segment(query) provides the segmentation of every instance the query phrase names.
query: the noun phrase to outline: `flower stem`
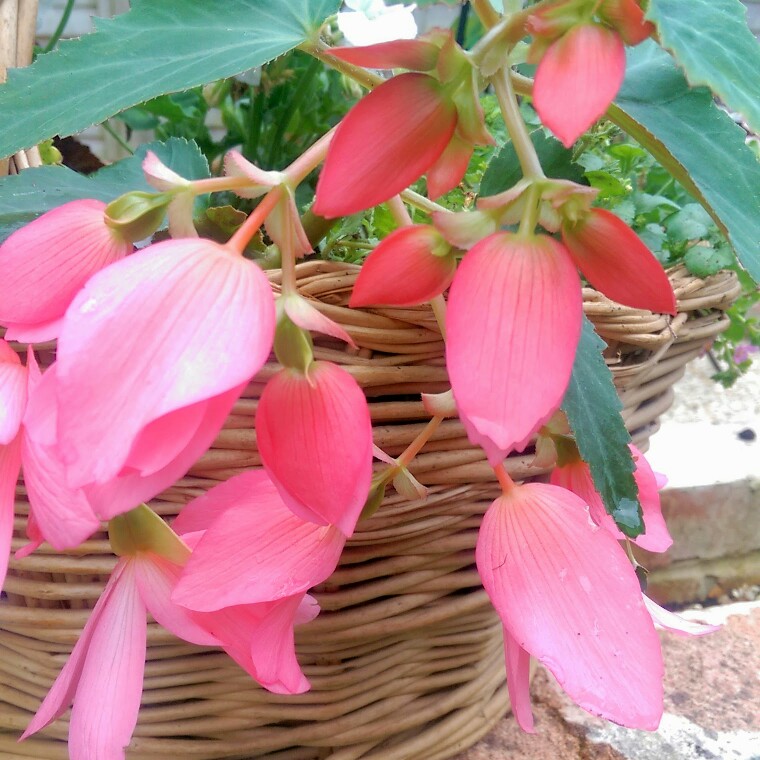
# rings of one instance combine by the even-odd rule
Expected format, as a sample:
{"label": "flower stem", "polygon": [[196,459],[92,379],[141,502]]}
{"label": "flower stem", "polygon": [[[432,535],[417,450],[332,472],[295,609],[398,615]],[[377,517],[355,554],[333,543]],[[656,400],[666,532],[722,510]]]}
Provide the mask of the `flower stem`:
{"label": "flower stem", "polygon": [[492,80],[503,117],[513,143],[523,174],[527,178],[544,178],[544,173],[527,129],[520,112],[510,74],[508,70],[502,69]]}
{"label": "flower stem", "polygon": [[396,223],[399,227],[410,226],[413,224],[411,217],[402,200],[399,195],[396,195],[387,201],[388,207]]}
{"label": "flower stem", "polygon": [[221,177],[214,177],[198,180],[191,181],[193,192],[197,195],[249,187],[257,183],[244,176],[239,176],[231,177],[223,176]]}
{"label": "flower stem", "polygon": [[533,235],[538,221],[538,217],[541,199],[541,188],[534,183],[526,190],[525,204],[518,230],[518,235],[522,237],[528,237]]}
{"label": "flower stem", "polygon": [[274,208],[283,196],[284,192],[283,187],[279,185],[268,192],[239,228],[235,232],[225,245],[237,253],[241,254],[248,243],[260,228],[264,222],[267,216]]}
{"label": "flower stem", "polygon": [[485,27],[489,29],[497,24],[500,20],[500,16],[490,3],[489,0],[471,0],[471,5],[474,10]]}
{"label": "flower stem", "polygon": [[400,197],[411,205],[419,209],[428,213],[432,213],[438,211],[448,211],[445,207],[410,189],[400,192]]}
{"label": "flower stem", "polygon": [[288,182],[293,189],[314,169],[323,161],[337,127],[333,127],[288,166],[284,171],[288,178]]}
{"label": "flower stem", "polygon": [[342,73],[355,81],[362,86],[368,89],[372,89],[385,81],[382,77],[363,68],[342,60],[329,54],[330,47],[320,40],[314,44],[304,44],[300,49],[308,53],[332,68]]}
{"label": "flower stem", "polygon": [[429,303],[430,303],[432,309],[440,330],[442,338],[446,340],[446,302],[442,294],[432,299]]}
{"label": "flower stem", "polygon": [[399,465],[406,468],[432,436],[444,418],[440,415],[435,415],[429,422],[416,438],[412,441],[402,454],[396,460]]}
{"label": "flower stem", "polygon": [[503,495],[507,495],[516,485],[504,467],[503,463],[500,463],[493,468],[495,474],[499,483],[501,486]]}

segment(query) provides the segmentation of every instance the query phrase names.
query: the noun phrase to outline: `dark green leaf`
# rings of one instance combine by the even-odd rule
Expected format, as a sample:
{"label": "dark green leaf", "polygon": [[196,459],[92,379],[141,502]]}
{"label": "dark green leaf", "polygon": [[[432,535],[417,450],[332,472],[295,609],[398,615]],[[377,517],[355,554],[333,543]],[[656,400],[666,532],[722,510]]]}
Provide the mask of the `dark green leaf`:
{"label": "dark green leaf", "polygon": [[200,2],[184,0],[132,0],[132,10],[114,19],[96,21],[96,32],[76,40],[62,42],[56,51],[39,57],[31,67],[10,70],[8,82],[0,88],[0,156],[8,155],[57,134],[63,136],[76,133],[125,109],[163,94],[184,90],[259,66],[295,47],[317,31],[323,20],[337,10],[340,0],[204,0]]}
{"label": "dark green leaf", "polygon": [[602,497],[606,508],[624,534],[634,538],[644,530],[638,499],[638,490],[633,477],[634,465],[628,445],[631,439],[621,417],[622,405],[613,384],[611,373],[601,354],[606,344],[596,334],[591,323],[584,317],[582,334],[577,350],[570,383],[562,404],[582,457],[588,464],[597,490]]}
{"label": "dark green leaf", "polygon": [[696,276],[702,278],[712,275],[723,269],[733,266],[735,262],[733,254],[727,246],[719,246],[714,248],[710,246],[694,245],[684,255],[684,263],[689,271]]}
{"label": "dark green leaf", "polygon": [[153,190],[146,182],[140,165],[146,153],[150,149],[168,166],[181,175],[189,179],[201,179],[209,176],[208,165],[196,145],[181,139],[174,138],[164,143],[153,143],[142,146],[133,156],[103,168],[87,177],[62,166],[48,166],[25,170],[18,174],[0,179],[0,241],[4,239],[15,230],[31,221],[46,211],[73,200],[88,198],[109,202],[124,193],[133,190]]}
{"label": "dark green leaf", "polygon": [[[531,133],[531,139],[545,173],[549,177],[557,179],[566,179],[585,185],[583,169],[572,161],[572,151],[568,150],[556,139],[547,135],[541,130],[536,130]],[[480,194],[485,196],[497,194],[515,185],[523,176],[512,141],[505,144],[491,160],[484,174],[480,187]]]}
{"label": "dark green leaf", "polygon": [[660,163],[703,205],[731,243],[740,262],[756,281],[760,281],[760,163],[744,142],[745,132],[714,104],[709,91],[702,89],[692,90],[667,53],[649,40],[629,51],[626,80],[615,102],[608,111],[608,116],[651,152]]}
{"label": "dark green leaf", "polygon": [[760,132],[760,45],[748,27],[746,21],[747,8],[738,0],[690,0],[687,8],[682,0],[650,0],[647,15],[657,26],[661,44],[672,52],[692,86],[706,85],[732,110],[740,113],[755,132]]}

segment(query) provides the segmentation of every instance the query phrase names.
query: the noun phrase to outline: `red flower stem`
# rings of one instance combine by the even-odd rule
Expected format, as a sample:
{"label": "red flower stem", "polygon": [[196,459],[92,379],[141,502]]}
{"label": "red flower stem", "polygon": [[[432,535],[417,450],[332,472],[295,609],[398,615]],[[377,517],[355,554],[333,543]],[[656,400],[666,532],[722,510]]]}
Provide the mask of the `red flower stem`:
{"label": "red flower stem", "polygon": [[515,483],[504,467],[503,463],[500,463],[493,468],[494,472],[501,487],[503,495],[507,495],[515,486]]}
{"label": "red flower stem", "polygon": [[276,186],[266,194],[259,204],[251,213],[242,225],[235,232],[225,245],[241,255],[248,243],[260,228],[264,222],[267,216],[273,209],[283,196],[283,190],[282,186]]}
{"label": "red flower stem", "polygon": [[507,70],[503,69],[494,76],[492,81],[497,98],[504,121],[514,145],[525,178],[544,178],[544,173],[525,124],[520,113],[511,77]]}
{"label": "red flower stem", "polygon": [[413,225],[413,221],[400,196],[396,195],[387,201],[388,207],[396,223],[399,227],[409,226]]}
{"label": "red flower stem", "polygon": [[429,422],[416,438],[412,441],[402,454],[396,460],[399,466],[407,467],[432,436],[444,418],[439,415],[435,415]]}

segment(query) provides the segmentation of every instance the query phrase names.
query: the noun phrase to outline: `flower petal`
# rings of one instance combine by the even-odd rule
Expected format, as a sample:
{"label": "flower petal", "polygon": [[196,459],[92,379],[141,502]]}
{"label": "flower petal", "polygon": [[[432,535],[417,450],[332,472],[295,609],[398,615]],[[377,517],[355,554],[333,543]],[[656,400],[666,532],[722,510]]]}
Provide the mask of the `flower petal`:
{"label": "flower petal", "polygon": [[437,211],[432,214],[433,222],[435,226],[449,243],[464,250],[470,249],[482,239],[498,231],[499,227],[498,215],[487,211],[477,210],[466,212],[459,212]]}
{"label": "flower petal", "polygon": [[666,629],[671,632],[681,635],[690,636],[702,636],[720,630],[721,626],[709,624],[701,623],[684,618],[663,608],[644,595],[643,597],[644,603],[653,620],[656,625]]}
{"label": "flower petal", "polygon": [[626,726],[653,730],[657,727],[663,710],[663,666],[659,639],[642,600],[638,581],[623,549],[609,533],[594,526],[581,500],[570,492],[552,485],[532,483],[516,487],[493,503],[483,519],[476,551],[476,563],[488,595],[516,642],[547,667],[572,699],[589,712]]}
{"label": "flower petal", "polygon": [[450,285],[456,270],[456,260],[445,240],[435,228],[427,225],[414,225],[400,228],[389,234],[370,254],[362,265],[349,302],[351,307],[375,305],[410,306],[424,303],[441,294]]}
{"label": "flower petal", "polygon": [[388,69],[401,68],[414,71],[428,71],[435,68],[439,54],[439,48],[431,42],[413,39],[401,39],[371,45],[352,47],[337,47],[331,48],[327,51],[329,55],[357,66],[376,69]]}
{"label": "flower petal", "polygon": [[135,582],[133,563],[126,561],[121,575],[112,592],[92,633],[76,692],[70,722],[68,746],[71,760],[91,760],[95,758],[121,760],[134,730],[141,701],[146,651],[147,614]]}
{"label": "flower petal", "polygon": [[187,610],[171,601],[171,595],[179,580],[183,568],[165,558],[150,552],[139,552],[132,561],[135,569],[135,579],[139,593],[147,609],[159,624],[181,639],[201,646],[216,646],[220,644],[219,640],[207,631],[197,619]]}
{"label": "flower petal", "polygon": [[594,208],[586,219],[573,226],[563,224],[562,231],[563,240],[575,262],[592,285],[612,300],[631,307],[675,315],[677,306],[674,293],[669,280],[662,266],[652,253],[628,225],[610,211]]}
{"label": "flower petal", "polygon": [[655,28],[652,22],[646,20],[643,10],[636,0],[604,0],[599,10],[600,14],[617,30],[627,45],[635,46],[647,39],[654,32]]}
{"label": "flower petal", "polygon": [[285,182],[287,178],[283,172],[262,170],[246,159],[236,150],[231,150],[225,155],[224,164],[225,174],[230,177],[244,177],[250,180],[252,184],[247,188],[235,188],[234,192],[242,197],[257,198],[264,194],[274,187]]}
{"label": "flower petal", "polygon": [[296,206],[293,192],[286,185],[283,189],[284,195],[278,202],[266,218],[265,227],[267,232],[281,252],[288,252],[297,259],[312,251],[313,247],[307,236],[302,224],[298,210]]}
{"label": "flower petal", "polygon": [[427,182],[428,194],[431,199],[436,199],[453,189],[461,182],[465,174],[474,149],[473,144],[461,138],[455,133],[444,151],[427,173]]}
{"label": "flower petal", "polygon": [[381,203],[405,189],[431,168],[447,146],[454,132],[457,118],[455,105],[446,97],[437,81],[427,74],[407,73],[395,77],[379,86],[362,99],[347,115],[338,127],[329,149],[318,183],[314,213],[330,218],[352,214]]}
{"label": "flower petal", "polygon": [[625,52],[623,42],[617,33],[594,24],[582,24],[574,27],[549,46],[541,59],[536,71],[533,92],[534,105],[543,123],[568,147],[603,114],[619,90],[625,74]]}
{"label": "flower petal", "polygon": [[21,455],[21,438],[19,434],[14,440],[5,445],[0,445],[0,591],[2,590],[7,571],[13,527],[15,491],[20,469]]}
{"label": "flower petal", "polygon": [[318,361],[311,364],[306,375],[294,370],[283,369],[270,379],[260,398],[256,416],[257,445],[264,465],[288,507],[300,518],[322,524],[335,524],[347,537],[352,534],[369,492],[372,474],[372,435],[370,415],[364,395],[356,382],[345,370],[329,362]]}
{"label": "flower petal", "polygon": [[181,239],[155,244],[95,275],[77,297],[67,313],[58,349],[59,443],[69,467],[69,480],[72,486],[105,482],[123,469],[136,438],[147,425],[173,411],[225,393],[251,379],[269,355],[274,328],[274,309],[270,286],[263,272],[253,263],[210,241]]}
{"label": "flower petal", "polygon": [[0,445],[7,444],[14,440],[20,427],[27,400],[27,369],[22,365],[19,357],[6,341],[0,338]]}
{"label": "flower petal", "polygon": [[[215,491],[221,490],[218,514],[190,556],[173,596],[174,602],[198,611],[210,611],[229,606],[272,601],[303,592],[327,579],[335,569],[346,538],[335,526],[320,526],[299,519],[286,507],[272,481],[257,479],[255,483],[246,473],[228,482],[237,481],[234,489],[225,484],[209,491],[203,499],[206,511],[214,512]],[[234,491],[246,485],[252,485],[234,506],[225,507]]]}
{"label": "flower petal", "polygon": [[148,184],[160,191],[169,191],[191,185],[189,181],[169,168],[151,151],[147,151],[144,159],[142,163],[142,169]]}
{"label": "flower petal", "polygon": [[[16,335],[23,330],[54,322],[62,317],[71,301],[90,276],[110,263],[122,258],[132,250],[132,244],[122,239],[104,223],[105,204],[95,200],[76,200],[53,209],[11,235],[0,247],[0,325],[14,325]],[[53,332],[44,338],[55,337],[57,333]]]}
{"label": "flower petal", "polygon": [[284,309],[289,318],[299,327],[305,330],[319,332],[346,342],[350,346],[355,347],[354,341],[341,325],[323,314],[306,299],[296,294],[292,293],[281,297]]}
{"label": "flower petal", "polygon": [[41,730],[62,715],[73,701],[80,679],[85,660],[87,657],[93,633],[99,625],[104,612],[125,568],[125,562],[121,561],[114,569],[68,659],[36,713],[20,738],[20,741]]}
{"label": "flower petal", "polygon": [[466,254],[460,265],[449,292],[447,316],[447,365],[458,410],[470,440],[484,447],[492,464],[499,463],[511,450],[523,450],[532,436],[559,406],[568,383],[580,334],[582,306],[580,280],[568,254],[560,244],[544,235],[525,240],[511,233],[497,233],[481,241]]}
{"label": "flower petal", "polygon": [[520,645],[505,626],[503,630],[508,689],[512,711],[520,727],[528,733],[535,733],[530,697],[530,655]]}

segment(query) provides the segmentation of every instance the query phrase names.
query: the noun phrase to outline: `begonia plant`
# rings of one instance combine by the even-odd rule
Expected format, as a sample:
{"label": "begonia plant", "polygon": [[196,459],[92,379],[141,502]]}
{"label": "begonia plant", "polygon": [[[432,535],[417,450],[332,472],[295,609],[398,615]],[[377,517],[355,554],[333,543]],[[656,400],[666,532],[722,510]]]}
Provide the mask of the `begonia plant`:
{"label": "begonia plant", "polygon": [[[256,165],[234,145],[209,173],[193,144],[170,139],[80,182],[61,166],[31,169],[1,182],[0,338],[0,581],[8,568],[16,481],[22,469],[31,509],[23,558],[46,542],[59,551],[76,547],[106,525],[117,564],[70,657],[21,739],[43,729],[73,704],[68,751],[76,760],[123,758],[137,719],[146,650],[146,614],[187,642],[222,648],[266,690],[295,695],[310,688],[295,656],[294,625],[307,625],[320,611],[309,591],[330,577],[357,525],[371,520],[389,483],[411,501],[426,494],[406,468],[444,417],[458,414],[473,445],[482,447],[502,492],[483,517],[474,562],[503,627],[508,688],[515,717],[525,731],[534,731],[528,687],[530,656],[542,662],[580,707],[624,726],[656,730],[663,710],[663,662],[655,624],[697,635],[712,629],[679,620],[643,595],[630,542],[659,553],[671,544],[657,492],[663,483],[626,434],[606,368],[582,312],[583,279],[617,303],[674,317],[678,306],[665,269],[624,218],[597,203],[599,188],[551,173],[546,144],[572,158],[572,147],[603,118],[610,119],[658,159],[707,211],[750,276],[758,278],[758,165],[739,127],[713,103],[707,87],[756,131],[758,92],[730,76],[760,60],[733,0],[691,2],[687,20],[674,0],[563,0],[471,2],[483,32],[469,48],[448,28],[409,33],[410,9],[353,1],[336,25],[360,44],[338,39],[333,19],[338,0],[139,1],[126,15],[16,73],[0,89],[0,153],[6,155],[169,93],[234,76],[295,48],[366,92],[344,117],[285,165]],[[357,381],[337,363],[314,358],[313,332],[353,343],[346,331],[297,292],[295,262],[320,255],[339,220],[381,206],[392,222],[365,260],[350,301],[353,308],[431,305],[445,340],[450,392],[423,399],[432,421],[396,460],[373,446],[369,408]],[[263,467],[232,478],[186,505],[170,526],[144,504],[182,476],[209,447],[240,394],[273,352],[281,367],[267,379],[256,410],[255,433]],[[498,143],[482,106],[484,94],[494,98],[521,176],[458,207],[449,202],[473,162]],[[222,193],[242,210],[228,234],[210,236],[203,222],[210,194]],[[555,467],[548,482],[513,483],[503,464],[508,454],[535,451],[536,465]],[[591,417],[568,394],[583,362],[603,388]],[[274,291],[262,268],[272,246],[282,269],[281,287]],[[39,346],[56,338],[55,362],[39,369]],[[543,130],[538,141],[526,122],[532,105]],[[368,33],[373,18],[386,20],[379,40]],[[717,44],[738,28],[736,50]],[[698,51],[684,24],[705,35]],[[101,62],[88,57],[107,42],[110,52]],[[596,435],[605,443],[603,455],[586,443]]]}

